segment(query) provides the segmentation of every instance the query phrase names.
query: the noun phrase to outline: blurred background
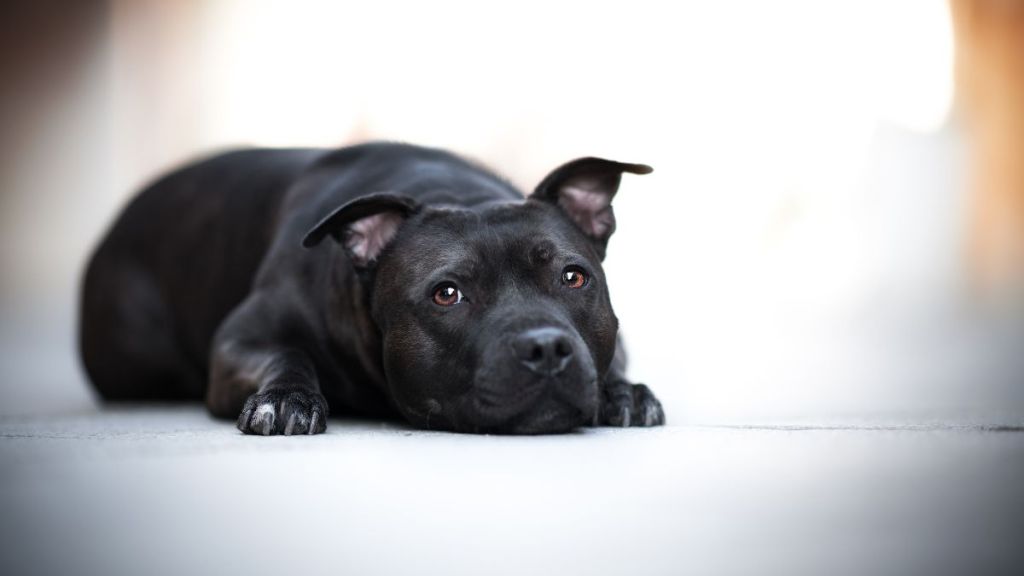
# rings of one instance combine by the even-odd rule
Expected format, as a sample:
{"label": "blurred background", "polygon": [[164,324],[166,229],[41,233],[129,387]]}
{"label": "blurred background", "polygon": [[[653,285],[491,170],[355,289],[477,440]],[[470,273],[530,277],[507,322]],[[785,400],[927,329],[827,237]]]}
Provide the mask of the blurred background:
{"label": "blurred background", "polygon": [[1006,0],[627,2],[584,1],[495,4],[468,1],[394,2],[84,0],[3,2],[0,26],[0,414],[38,414],[91,408],[96,401],[79,368],[75,347],[76,298],[85,259],[126,200],[155,175],[197,156],[234,146],[338,146],[370,139],[391,139],[449,148],[488,163],[527,191],[555,166],[577,156],[594,155],[655,166],[653,176],[626,178],[615,204],[619,223],[606,263],[635,378],[651,385],[665,403],[671,424],[757,420],[937,420],[1020,424],[1024,411],[1024,3]]}

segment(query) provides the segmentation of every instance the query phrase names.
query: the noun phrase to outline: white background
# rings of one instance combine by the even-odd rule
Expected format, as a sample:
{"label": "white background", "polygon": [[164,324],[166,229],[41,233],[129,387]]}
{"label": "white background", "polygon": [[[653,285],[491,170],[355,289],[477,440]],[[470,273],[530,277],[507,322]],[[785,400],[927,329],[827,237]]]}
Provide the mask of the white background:
{"label": "white background", "polygon": [[94,403],[74,354],[74,315],[78,280],[87,254],[126,199],[147,180],[190,157],[234,145],[335,146],[378,137],[446,147],[482,160],[527,190],[551,168],[577,156],[594,155],[655,166],[652,176],[626,177],[615,204],[620,223],[606,263],[636,377],[661,395],[672,423],[761,419],[884,418],[1019,420],[1022,410],[1019,316],[1012,309],[980,306],[970,295],[963,248],[967,212],[967,149],[952,107],[953,40],[947,5],[941,1],[867,2],[544,2],[494,6],[477,2],[275,2],[238,0],[202,3],[114,1],[91,13],[86,38],[57,69],[60,82],[29,91],[3,143],[0,332],[0,412],[9,414],[69,409]]}

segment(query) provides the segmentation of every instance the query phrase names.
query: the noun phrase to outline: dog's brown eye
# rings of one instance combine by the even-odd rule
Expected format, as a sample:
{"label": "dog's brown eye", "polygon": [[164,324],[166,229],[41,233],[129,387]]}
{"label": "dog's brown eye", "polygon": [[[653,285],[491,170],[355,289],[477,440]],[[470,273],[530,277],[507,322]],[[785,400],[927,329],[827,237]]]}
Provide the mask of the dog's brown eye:
{"label": "dog's brown eye", "polygon": [[459,289],[453,284],[449,282],[439,285],[435,290],[433,296],[433,302],[438,305],[443,306],[451,306],[460,303],[463,299],[463,295]]}
{"label": "dog's brown eye", "polygon": [[562,274],[562,283],[571,288],[577,289],[584,286],[587,282],[587,275],[581,268],[574,266],[570,266],[565,269]]}

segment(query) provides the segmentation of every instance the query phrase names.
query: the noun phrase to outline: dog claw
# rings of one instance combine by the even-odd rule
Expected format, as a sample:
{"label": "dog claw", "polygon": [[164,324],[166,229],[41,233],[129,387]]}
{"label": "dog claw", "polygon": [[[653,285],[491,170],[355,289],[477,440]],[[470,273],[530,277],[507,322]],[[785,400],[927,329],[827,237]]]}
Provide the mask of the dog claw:
{"label": "dog claw", "polygon": [[251,420],[253,411],[252,409],[244,409],[240,415],[237,422],[237,428],[241,431],[245,432],[250,425]]}
{"label": "dog claw", "polygon": [[267,435],[271,434],[274,426],[275,418],[274,406],[266,403],[256,405],[255,410],[247,409],[242,413],[252,413],[251,417],[246,418],[247,425],[241,429],[244,433],[247,428],[258,434]]}
{"label": "dog claw", "polygon": [[658,422],[658,407],[652,404],[648,404],[644,406],[644,422],[643,426],[647,426],[647,427],[656,425]]}
{"label": "dog claw", "polygon": [[304,390],[288,389],[269,391],[252,395],[247,401],[238,420],[238,429],[246,434],[265,435],[301,435],[322,433],[326,428],[322,416],[328,412],[326,402],[321,395]]}

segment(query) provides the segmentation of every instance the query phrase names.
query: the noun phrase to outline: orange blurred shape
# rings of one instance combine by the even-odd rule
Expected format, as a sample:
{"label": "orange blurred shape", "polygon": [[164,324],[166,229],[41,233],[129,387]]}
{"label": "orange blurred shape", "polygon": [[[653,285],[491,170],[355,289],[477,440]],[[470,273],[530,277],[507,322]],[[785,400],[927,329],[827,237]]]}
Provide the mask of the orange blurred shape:
{"label": "orange blurred shape", "polygon": [[1024,0],[951,0],[956,46],[956,76],[957,104],[967,126],[972,166],[968,254],[973,284],[983,298],[990,300],[1021,299],[1024,295]]}

